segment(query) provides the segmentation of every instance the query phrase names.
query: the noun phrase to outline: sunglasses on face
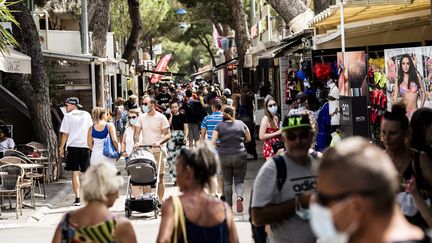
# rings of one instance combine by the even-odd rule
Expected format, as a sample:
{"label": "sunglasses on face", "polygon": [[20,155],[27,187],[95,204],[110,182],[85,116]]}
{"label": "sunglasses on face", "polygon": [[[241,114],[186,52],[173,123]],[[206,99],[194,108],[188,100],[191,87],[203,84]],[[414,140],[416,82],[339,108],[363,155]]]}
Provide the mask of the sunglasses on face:
{"label": "sunglasses on face", "polygon": [[128,116],[128,119],[133,119],[137,118],[137,116]]}
{"label": "sunglasses on face", "polygon": [[309,138],[310,134],[310,131],[303,131],[299,133],[289,132],[288,131],[285,135],[288,140],[293,141],[297,139],[297,138],[302,139],[304,139]]}
{"label": "sunglasses on face", "polygon": [[341,193],[333,195],[329,195],[323,194],[319,192],[316,193],[316,197],[319,204],[323,206],[327,207],[333,202],[338,202],[343,200],[351,195],[355,194],[367,197],[368,196],[372,196],[377,194],[378,192],[370,190],[357,190],[359,191],[354,191]]}
{"label": "sunglasses on face", "polygon": [[143,103],[144,106],[147,106],[149,104],[147,103]]}
{"label": "sunglasses on face", "polygon": [[274,106],[278,106],[275,104],[269,104],[268,107],[270,108]]}

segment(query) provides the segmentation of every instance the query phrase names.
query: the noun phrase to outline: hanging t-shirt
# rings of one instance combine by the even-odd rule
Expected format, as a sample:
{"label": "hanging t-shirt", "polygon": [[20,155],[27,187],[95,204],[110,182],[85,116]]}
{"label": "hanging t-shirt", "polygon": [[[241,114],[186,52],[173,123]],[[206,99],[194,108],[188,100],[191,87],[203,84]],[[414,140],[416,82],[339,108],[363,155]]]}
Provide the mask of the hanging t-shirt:
{"label": "hanging t-shirt", "polygon": [[87,140],[88,130],[93,124],[90,114],[86,111],[76,109],[69,112],[64,116],[60,129],[60,133],[68,133],[68,138],[66,143],[66,147],[88,148]]}

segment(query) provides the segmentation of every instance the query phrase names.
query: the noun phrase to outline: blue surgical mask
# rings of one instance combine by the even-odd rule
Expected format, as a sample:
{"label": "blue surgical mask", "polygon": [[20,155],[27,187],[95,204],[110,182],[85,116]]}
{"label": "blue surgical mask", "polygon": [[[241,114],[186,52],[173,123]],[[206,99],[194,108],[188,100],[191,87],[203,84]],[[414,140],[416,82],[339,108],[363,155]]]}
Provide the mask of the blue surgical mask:
{"label": "blue surgical mask", "polygon": [[132,118],[134,119],[130,119],[130,123],[132,126],[136,126],[137,122],[138,124],[138,119],[136,118]]}
{"label": "blue surgical mask", "polygon": [[279,108],[275,105],[269,108],[268,109],[269,112],[273,114],[276,114],[278,109]]}
{"label": "blue surgical mask", "polygon": [[147,113],[149,110],[149,106],[147,105],[148,106],[143,105],[142,108],[141,107],[143,113]]}

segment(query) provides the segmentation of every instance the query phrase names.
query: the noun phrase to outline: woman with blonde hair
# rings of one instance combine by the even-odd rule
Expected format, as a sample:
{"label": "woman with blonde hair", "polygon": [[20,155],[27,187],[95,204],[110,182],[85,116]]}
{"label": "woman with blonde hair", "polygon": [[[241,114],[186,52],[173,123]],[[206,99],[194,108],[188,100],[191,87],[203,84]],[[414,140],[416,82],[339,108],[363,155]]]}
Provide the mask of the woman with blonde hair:
{"label": "woman with blonde hair", "polygon": [[131,223],[127,219],[117,216],[112,215],[109,209],[114,203],[119,196],[119,190],[123,183],[123,178],[114,167],[104,164],[97,164],[88,168],[81,187],[83,199],[87,205],[77,210],[66,213],[60,222],[57,227],[52,241],[53,243],[68,242],[80,243],[81,242],[102,242],[133,243],[137,242],[134,230]]}
{"label": "woman with blonde hair", "polygon": [[94,165],[100,163],[107,163],[114,166],[117,159],[107,157],[103,155],[104,143],[106,137],[109,135],[115,148],[118,152],[119,148],[115,128],[112,123],[107,122],[108,113],[105,108],[99,107],[95,107],[92,111],[92,116],[94,125],[89,128],[87,140],[88,146],[91,150],[90,165]]}
{"label": "woman with blonde hair", "polygon": [[250,142],[251,136],[248,128],[244,122],[235,119],[234,107],[226,107],[223,112],[223,121],[218,124],[213,131],[212,140],[213,145],[215,146],[221,159],[221,165],[224,182],[224,193],[226,201],[230,207],[233,203],[233,179],[236,193],[236,204],[237,212],[239,213],[243,212],[243,203],[244,183],[247,167],[247,152],[244,143]]}
{"label": "woman with blonde hair", "polygon": [[260,126],[259,135],[260,140],[264,141],[263,150],[263,155],[266,161],[276,155],[272,146],[277,143],[281,143],[283,147],[281,132],[279,126],[279,121],[277,116],[277,112],[278,108],[276,103],[274,99],[268,99],[265,103],[265,116],[262,118]]}
{"label": "woman with blonde hair", "polygon": [[135,109],[131,109],[128,113],[127,120],[128,118],[128,122],[126,126],[125,131],[123,135],[121,146],[121,150],[120,155],[124,156],[124,157],[127,163],[128,160],[128,156],[129,157],[133,150],[134,140],[133,135],[134,137],[134,130],[137,123],[138,123],[139,111]]}
{"label": "woman with blonde hair", "polygon": [[[182,149],[176,159],[177,183],[182,194],[180,197],[171,197],[164,201],[162,209],[162,216],[157,241],[158,243],[173,242],[204,242],[209,243],[216,242],[220,243],[231,242],[239,242],[232,213],[228,206],[222,201],[206,193],[204,188],[209,186],[210,182],[210,178],[216,176],[217,167],[219,160],[217,154],[208,142],[199,143],[196,149]],[[186,230],[182,231],[180,226],[183,221]],[[175,225],[178,225],[177,230]]]}

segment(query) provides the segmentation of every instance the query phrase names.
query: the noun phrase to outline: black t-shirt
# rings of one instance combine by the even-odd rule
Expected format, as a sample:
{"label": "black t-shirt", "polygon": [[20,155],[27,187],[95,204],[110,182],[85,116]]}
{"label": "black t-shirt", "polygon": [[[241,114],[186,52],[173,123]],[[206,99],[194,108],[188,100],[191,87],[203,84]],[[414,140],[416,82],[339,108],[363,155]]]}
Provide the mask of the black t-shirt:
{"label": "black t-shirt", "polygon": [[159,105],[166,103],[169,103],[172,97],[167,93],[161,93],[156,96],[156,100],[157,100]]}
{"label": "black t-shirt", "polygon": [[177,115],[173,115],[171,129],[174,130],[184,130],[184,125],[186,122],[186,116],[184,114],[180,113]]}

